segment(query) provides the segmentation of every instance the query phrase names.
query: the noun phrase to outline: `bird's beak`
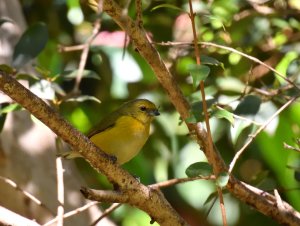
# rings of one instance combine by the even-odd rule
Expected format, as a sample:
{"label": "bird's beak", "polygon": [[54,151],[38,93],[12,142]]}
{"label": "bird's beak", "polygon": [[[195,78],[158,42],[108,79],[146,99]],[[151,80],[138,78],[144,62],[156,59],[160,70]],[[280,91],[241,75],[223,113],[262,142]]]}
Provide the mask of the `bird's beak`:
{"label": "bird's beak", "polygon": [[159,109],[152,109],[148,111],[148,115],[151,116],[156,116],[160,115],[159,111],[157,110]]}

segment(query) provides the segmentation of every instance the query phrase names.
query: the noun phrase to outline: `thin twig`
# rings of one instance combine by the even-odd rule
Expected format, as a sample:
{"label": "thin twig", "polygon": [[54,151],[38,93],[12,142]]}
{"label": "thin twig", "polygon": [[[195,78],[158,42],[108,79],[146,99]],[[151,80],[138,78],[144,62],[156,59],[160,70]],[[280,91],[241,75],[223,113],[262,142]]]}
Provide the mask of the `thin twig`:
{"label": "thin twig", "polygon": [[75,84],[73,89],[73,93],[78,93],[80,89],[79,88],[81,80],[82,80],[83,74],[87,60],[89,49],[90,46],[92,42],[99,32],[100,26],[100,19],[99,19],[95,21],[93,31],[91,36],[89,37],[84,45],[81,55],[79,65],[78,72],[76,77]]}
{"label": "thin twig", "polygon": [[217,189],[220,202],[220,206],[222,215],[222,218],[223,226],[227,226],[228,224],[227,225],[226,211],[223,197],[222,190],[219,186]]}
{"label": "thin twig", "polygon": [[64,189],[63,174],[63,170],[61,157],[57,157],[56,159],[57,177],[57,197],[59,205],[57,209],[57,216],[58,220],[57,222],[57,226],[63,226],[64,204]]}
{"label": "thin twig", "polygon": [[235,155],[233,159],[230,164],[229,169],[229,173],[231,173],[238,159],[242,154],[245,150],[259,133],[267,127],[272,120],[276,117],[285,109],[297,99],[299,97],[294,97],[287,102],[271,116],[264,124],[259,127],[259,128],[253,135],[249,136],[249,138],[247,142],[244,145]]}
{"label": "thin twig", "polygon": [[32,201],[46,210],[53,215],[55,215],[55,213],[54,213],[44,204],[38,199],[31,194],[24,190],[17,184],[12,180],[8,178],[1,176],[0,175],[0,180],[2,180],[3,181],[22,193],[28,198]]}
{"label": "thin twig", "polygon": [[103,212],[101,216],[90,225],[90,226],[94,226],[105,217],[107,216],[122,205],[122,203],[113,203],[111,206],[104,211]]}
{"label": "thin twig", "polygon": [[[293,82],[287,78],[286,77],[286,76],[267,64],[257,58],[254,57],[237,50],[231,47],[229,47],[222,45],[210,42],[198,42],[198,44],[208,46],[212,46],[217,48],[224,49],[229,51],[240,55],[263,66],[267,68],[271,71],[273,72],[288,83],[290,84],[297,89],[300,90],[300,88]],[[187,45],[191,45],[194,43],[188,42],[165,42],[161,43],[153,43],[157,45],[168,46],[174,46]]]}
{"label": "thin twig", "polygon": [[[91,201],[93,202],[90,202],[83,206],[71,211],[64,214],[63,217],[65,219],[72,216],[82,212],[95,205],[99,203],[100,202],[95,201]],[[56,216],[55,218],[49,221],[42,226],[48,226],[53,224],[57,222],[58,220],[58,219]]]}
{"label": "thin twig", "polygon": [[59,45],[58,47],[58,51],[61,52],[66,52],[79,51],[84,49],[85,48],[85,44],[80,44],[82,45],[69,46],[65,46]]}
{"label": "thin twig", "polygon": [[[201,96],[203,101],[202,102],[206,127],[207,132],[208,144],[209,145],[208,149],[214,152],[213,148],[213,144],[209,120],[209,114],[207,109],[207,105],[205,95],[205,89],[204,82],[202,79],[200,82],[200,86]],[[199,47],[198,44],[196,29],[195,24],[192,0],[189,0],[189,4],[190,12],[189,14],[192,25],[193,36],[194,42],[195,54],[197,66],[201,64]],[[224,205],[222,194],[222,190],[218,187],[218,191],[221,209],[223,224],[225,226],[227,225],[225,208]],[[217,172],[215,168],[214,170],[214,174],[216,175],[220,172]]]}
{"label": "thin twig", "polygon": [[215,176],[213,175],[211,176],[200,176],[188,178],[176,178],[165,181],[160,182],[150,185],[148,185],[152,188],[163,188],[172,186],[178,184],[182,183],[189,182],[197,180],[214,180],[215,178]]}
{"label": "thin twig", "polygon": [[284,142],[283,145],[284,148],[287,149],[295,151],[300,152],[300,148],[289,145],[288,144]]}

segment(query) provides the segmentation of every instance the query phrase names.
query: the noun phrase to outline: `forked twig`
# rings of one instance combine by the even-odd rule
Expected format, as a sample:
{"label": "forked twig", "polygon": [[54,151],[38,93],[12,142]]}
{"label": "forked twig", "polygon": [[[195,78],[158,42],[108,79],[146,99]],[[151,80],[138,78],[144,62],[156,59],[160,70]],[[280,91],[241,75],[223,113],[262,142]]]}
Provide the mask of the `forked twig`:
{"label": "forked twig", "polygon": [[38,199],[34,196],[28,192],[24,190],[17,184],[12,180],[8,178],[1,176],[0,175],[0,180],[1,180],[6,183],[8,184],[25,195],[28,198],[32,201],[46,210],[53,215],[55,215],[55,213],[54,213],[44,204]]}
{"label": "forked twig", "polygon": [[122,203],[113,203],[111,206],[104,211],[103,212],[101,216],[90,225],[90,226],[94,226],[105,217],[107,216],[122,205]]}
{"label": "forked twig", "polygon": [[238,159],[242,154],[245,150],[259,133],[266,128],[271,121],[276,117],[285,109],[297,99],[298,98],[297,96],[292,98],[287,102],[272,115],[265,123],[258,128],[258,129],[253,135],[249,136],[249,138],[247,142],[244,145],[235,155],[229,166],[229,173],[231,173]]}
{"label": "forked twig", "polygon": [[[99,203],[100,202],[94,201],[88,203],[87,204],[72,211],[68,212],[63,215],[64,219],[65,219],[72,216],[82,212],[95,205]],[[53,224],[57,222],[58,220],[58,219],[56,216],[55,218],[49,221],[42,226],[48,226]]]}

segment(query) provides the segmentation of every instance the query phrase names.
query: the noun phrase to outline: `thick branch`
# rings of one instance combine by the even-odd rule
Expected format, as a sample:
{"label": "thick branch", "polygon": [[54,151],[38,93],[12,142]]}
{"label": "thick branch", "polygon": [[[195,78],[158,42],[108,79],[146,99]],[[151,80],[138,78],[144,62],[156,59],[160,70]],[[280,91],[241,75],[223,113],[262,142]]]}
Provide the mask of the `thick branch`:
{"label": "thick branch", "polygon": [[[155,48],[151,44],[146,36],[145,32],[129,17],[121,13],[121,8],[112,0],[105,0],[103,6],[103,10],[111,16],[114,20],[129,36],[134,45],[152,68],[161,84],[168,94],[172,102],[184,120],[188,117],[189,105],[183,95],[176,82],[163,62]],[[254,188],[242,183],[231,174],[227,187],[229,191],[242,201],[256,208],[257,210],[281,223],[289,225],[300,225],[300,218],[299,213],[294,210],[289,204],[284,203],[285,211],[280,210],[276,205],[274,196],[268,194],[267,198],[261,194],[266,194],[264,191]],[[207,142],[208,138],[206,132],[199,123],[197,126],[187,125],[192,133],[195,133],[199,143],[205,153],[208,160],[213,167],[215,172],[227,171],[227,167],[215,146],[209,148]]]}
{"label": "thick branch", "polygon": [[123,193],[129,197],[128,203],[141,209],[148,213],[151,217],[161,225],[187,225],[183,220],[169,204],[161,193],[154,191],[140,183],[126,171],[119,167],[108,155],[101,151],[86,137],[75,129],[55,111],[39,98],[24,87],[10,75],[0,70],[0,89],[9,96],[33,114],[37,118],[49,127],[49,128],[66,142],[70,144],[74,149],[79,150],[81,154],[97,171],[102,173],[108,177],[110,181],[119,186]]}
{"label": "thick branch", "polygon": [[114,1],[110,0],[104,0],[103,4],[103,8],[104,12],[108,13],[121,28],[127,32],[140,54],[145,58],[152,68],[156,75],[159,80],[172,101],[179,99],[179,100],[175,106],[177,110],[183,118],[187,118],[189,113],[188,112],[188,108],[189,104],[185,99],[177,84],[175,80],[172,76],[156,50],[149,41],[143,29],[142,29],[129,17],[123,14],[121,9]]}

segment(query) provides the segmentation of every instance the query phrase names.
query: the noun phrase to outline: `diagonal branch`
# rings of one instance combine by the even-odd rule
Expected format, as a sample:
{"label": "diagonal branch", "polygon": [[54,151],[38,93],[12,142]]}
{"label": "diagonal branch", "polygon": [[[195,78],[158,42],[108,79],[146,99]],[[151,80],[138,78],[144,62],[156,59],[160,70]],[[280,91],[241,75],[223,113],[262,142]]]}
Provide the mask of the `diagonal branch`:
{"label": "diagonal branch", "polygon": [[[129,16],[122,15],[120,7],[112,0],[105,0],[103,4],[103,10],[110,15],[113,19],[122,29],[126,31],[134,45],[152,68],[162,86],[168,94],[171,101],[181,116],[184,121],[189,116],[189,105],[183,95],[176,82],[163,62],[159,54],[149,41],[143,29],[139,28]],[[242,201],[255,208],[262,213],[276,220],[277,222],[288,225],[300,225],[300,214],[296,211],[288,204],[284,202],[285,211],[281,211],[276,205],[276,199],[271,195],[261,190],[241,182],[231,175],[227,187],[230,192]],[[214,145],[211,149],[207,143],[208,137],[206,131],[200,123],[197,125],[186,124],[191,132],[191,133],[195,133],[198,142],[205,154],[208,160],[213,167],[215,172],[227,171],[227,167],[224,162],[215,146]],[[265,198],[264,194],[268,194]]]}
{"label": "diagonal branch", "polygon": [[55,111],[39,98],[23,86],[9,74],[0,70],[0,89],[9,96],[33,114],[37,118],[51,129],[55,133],[74,148],[79,151],[84,158],[99,172],[107,176],[112,183],[117,184],[125,197],[128,197],[128,203],[145,211],[156,221],[161,225],[187,225],[186,223],[176,212],[170,205],[164,197],[162,193],[147,187],[140,183],[126,171],[119,167],[111,157],[100,150],[85,136],[74,128]]}

